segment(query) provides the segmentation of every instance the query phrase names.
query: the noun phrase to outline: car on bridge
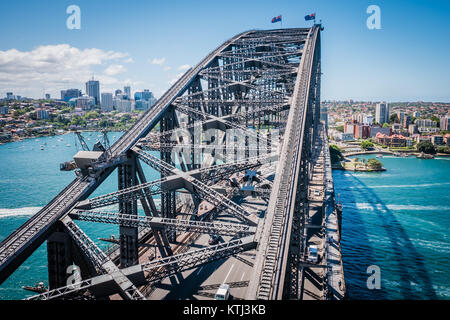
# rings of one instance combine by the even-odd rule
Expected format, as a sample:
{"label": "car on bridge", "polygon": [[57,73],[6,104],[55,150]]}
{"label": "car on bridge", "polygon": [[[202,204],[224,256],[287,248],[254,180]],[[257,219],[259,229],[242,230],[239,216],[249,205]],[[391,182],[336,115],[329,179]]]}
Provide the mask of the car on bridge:
{"label": "car on bridge", "polygon": [[317,263],[318,261],[318,249],[316,245],[310,245],[308,249],[308,254],[307,261],[313,263]]}
{"label": "car on bridge", "polygon": [[228,300],[230,297],[230,288],[228,284],[221,284],[215,295],[215,300]]}

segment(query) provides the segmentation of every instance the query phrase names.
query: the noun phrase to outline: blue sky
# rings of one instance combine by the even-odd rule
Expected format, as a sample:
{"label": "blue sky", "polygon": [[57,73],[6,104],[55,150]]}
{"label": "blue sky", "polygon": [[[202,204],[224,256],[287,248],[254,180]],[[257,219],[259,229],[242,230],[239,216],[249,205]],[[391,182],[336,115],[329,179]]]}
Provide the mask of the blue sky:
{"label": "blue sky", "polygon": [[[315,12],[325,27],[322,37],[322,99],[341,99],[403,101],[439,101],[450,102],[450,1],[424,0],[395,1],[333,0],[290,1],[276,0],[205,1],[199,0],[182,1],[104,0],[30,0],[26,1],[1,1],[0,8],[3,13],[0,22],[0,98],[10,91],[23,96],[42,97],[44,90],[59,98],[60,89],[75,87],[85,90],[84,83],[92,74],[101,81],[102,91],[110,92],[131,83],[132,91],[150,89],[159,97],[185,69],[196,64],[213,49],[237,33],[250,29],[269,29],[281,26],[270,22],[273,16],[283,15],[283,27],[304,27],[312,24],[304,21],[304,15]],[[373,4],[381,8],[381,30],[370,30],[366,27],[367,7]],[[74,3],[81,8],[81,30],[68,30],[66,8]]]}

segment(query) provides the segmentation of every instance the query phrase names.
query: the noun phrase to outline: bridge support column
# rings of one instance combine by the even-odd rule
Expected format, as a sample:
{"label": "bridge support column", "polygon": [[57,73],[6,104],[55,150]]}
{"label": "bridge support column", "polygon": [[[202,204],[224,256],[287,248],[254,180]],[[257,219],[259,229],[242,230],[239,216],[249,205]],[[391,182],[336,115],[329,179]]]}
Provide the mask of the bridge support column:
{"label": "bridge support column", "polygon": [[67,280],[70,275],[67,271],[69,266],[72,265],[73,258],[72,260],[71,240],[70,236],[63,232],[57,231],[51,235],[47,241],[47,248],[48,270],[49,290],[65,286],[67,285]]}
{"label": "bridge support column", "polygon": [[[163,192],[161,195],[161,216],[165,218],[176,218],[176,195],[175,191],[171,191],[167,192]],[[176,116],[174,111],[168,112],[166,116],[161,119],[160,124],[160,132],[171,130],[175,127]],[[161,151],[161,159],[166,162],[174,165],[172,157],[172,152]],[[176,242],[176,231],[166,231],[168,240],[171,244]],[[170,137],[162,137],[162,143],[170,141]],[[161,173],[161,178],[167,176],[163,173]]]}
{"label": "bridge support column", "polygon": [[[120,238],[120,264],[122,268],[132,266],[138,263],[138,227],[131,227],[119,226]],[[119,166],[118,169],[118,186],[119,190],[133,186],[138,184],[136,173],[136,157],[132,154],[128,162]],[[124,214],[133,215],[137,215],[137,200],[132,200],[130,201],[119,201],[119,211]]]}

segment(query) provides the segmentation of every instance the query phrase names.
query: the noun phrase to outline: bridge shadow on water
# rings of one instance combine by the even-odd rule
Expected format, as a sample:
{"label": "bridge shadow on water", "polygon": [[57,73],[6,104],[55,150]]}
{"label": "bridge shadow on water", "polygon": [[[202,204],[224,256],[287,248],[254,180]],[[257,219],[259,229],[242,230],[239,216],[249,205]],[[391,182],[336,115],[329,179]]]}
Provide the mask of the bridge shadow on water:
{"label": "bridge shadow on water", "polygon": [[[395,261],[395,278],[400,279],[398,295],[395,295],[394,299],[437,299],[426,267],[424,258],[415,248],[406,231],[393,213],[376,193],[355,175],[342,172],[337,174],[342,185],[337,190],[350,186],[357,187],[350,190],[345,190],[345,198],[342,202],[344,207],[343,216],[342,234],[344,269],[351,277],[348,281],[349,299],[384,299],[392,297],[388,292],[395,294],[392,286],[386,287],[385,279],[387,270],[383,271],[383,265]],[[346,203],[357,203],[355,196],[365,200],[367,204],[376,215],[382,229],[388,237],[390,244],[388,248],[373,248],[369,239],[368,226],[363,220],[359,208],[352,212],[346,211]],[[376,250],[379,256],[386,255],[381,259],[386,259],[379,266],[381,270],[381,290],[368,290],[366,283],[369,276],[366,272],[366,268],[371,265],[377,265],[377,259],[374,254]],[[350,228],[358,228],[358,239],[350,239],[345,231]],[[355,258],[353,252],[356,242],[360,248],[362,256]],[[413,289],[413,283],[418,285]],[[387,256],[385,252],[391,253]],[[351,257],[346,261],[347,256]],[[352,288],[353,284],[357,288]]]}

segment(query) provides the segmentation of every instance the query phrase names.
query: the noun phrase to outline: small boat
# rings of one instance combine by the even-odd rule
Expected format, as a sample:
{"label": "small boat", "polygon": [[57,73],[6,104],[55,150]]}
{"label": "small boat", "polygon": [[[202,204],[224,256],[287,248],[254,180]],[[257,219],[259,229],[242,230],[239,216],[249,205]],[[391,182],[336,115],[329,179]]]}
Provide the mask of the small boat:
{"label": "small boat", "polygon": [[47,291],[47,289],[44,284],[43,282],[39,282],[34,286],[23,286],[21,287],[25,290],[34,292],[39,293],[43,293]]}
{"label": "small boat", "polygon": [[40,147],[40,150],[44,150],[44,146],[42,144]]}
{"label": "small boat", "polygon": [[66,147],[70,147],[70,144],[66,144]]}

